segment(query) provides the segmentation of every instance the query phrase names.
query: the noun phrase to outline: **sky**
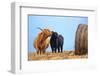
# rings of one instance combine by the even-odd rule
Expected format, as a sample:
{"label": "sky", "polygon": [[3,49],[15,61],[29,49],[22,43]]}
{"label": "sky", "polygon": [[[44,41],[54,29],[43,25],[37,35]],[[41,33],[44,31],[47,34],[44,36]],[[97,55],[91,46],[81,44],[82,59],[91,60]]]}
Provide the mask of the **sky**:
{"label": "sky", "polygon": [[[64,39],[64,41],[63,50],[70,51],[70,50],[74,50],[75,49],[74,45],[75,47],[75,35],[77,28],[79,24],[87,24],[88,26],[88,17],[71,16],[49,16],[43,15],[45,16],[41,15],[29,15],[28,18],[28,52],[36,52],[36,50],[33,45],[33,42],[34,40],[37,36],[40,31],[40,30],[36,28],[39,27],[43,29],[46,28],[48,28],[52,31],[54,31],[59,32],[57,33],[63,35]],[[50,44],[49,46],[46,50],[46,51],[51,52],[51,49]]]}

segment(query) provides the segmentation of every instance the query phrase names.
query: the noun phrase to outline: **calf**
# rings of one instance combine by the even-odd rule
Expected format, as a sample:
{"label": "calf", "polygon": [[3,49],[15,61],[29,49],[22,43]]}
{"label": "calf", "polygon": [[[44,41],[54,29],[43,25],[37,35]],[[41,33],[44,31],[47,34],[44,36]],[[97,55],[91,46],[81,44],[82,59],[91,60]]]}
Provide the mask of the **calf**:
{"label": "calf", "polygon": [[64,39],[62,35],[58,35],[58,33],[56,32],[52,32],[52,33],[50,41],[50,45],[53,53],[54,51],[56,54],[57,50],[58,48],[58,52],[63,52],[63,49]]}

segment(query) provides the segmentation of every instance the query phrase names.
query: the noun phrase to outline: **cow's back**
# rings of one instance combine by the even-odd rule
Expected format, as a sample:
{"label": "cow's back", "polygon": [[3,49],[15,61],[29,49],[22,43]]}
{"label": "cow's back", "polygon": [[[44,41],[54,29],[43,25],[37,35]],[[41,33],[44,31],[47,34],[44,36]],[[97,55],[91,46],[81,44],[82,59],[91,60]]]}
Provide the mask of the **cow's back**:
{"label": "cow's back", "polygon": [[64,39],[62,35],[59,35],[58,38],[58,46],[63,45],[64,41]]}

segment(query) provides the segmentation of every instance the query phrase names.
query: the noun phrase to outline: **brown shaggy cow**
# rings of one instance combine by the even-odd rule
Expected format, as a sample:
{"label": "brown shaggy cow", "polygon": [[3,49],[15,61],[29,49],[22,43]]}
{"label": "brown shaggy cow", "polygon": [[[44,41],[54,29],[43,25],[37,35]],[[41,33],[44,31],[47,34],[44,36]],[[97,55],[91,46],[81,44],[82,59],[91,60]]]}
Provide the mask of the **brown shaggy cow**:
{"label": "brown shaggy cow", "polygon": [[48,48],[49,44],[48,36],[49,38],[52,34],[52,33],[49,29],[45,29],[37,28],[41,30],[41,31],[38,35],[34,41],[34,47],[37,51],[37,54],[41,54],[45,53],[46,48]]}

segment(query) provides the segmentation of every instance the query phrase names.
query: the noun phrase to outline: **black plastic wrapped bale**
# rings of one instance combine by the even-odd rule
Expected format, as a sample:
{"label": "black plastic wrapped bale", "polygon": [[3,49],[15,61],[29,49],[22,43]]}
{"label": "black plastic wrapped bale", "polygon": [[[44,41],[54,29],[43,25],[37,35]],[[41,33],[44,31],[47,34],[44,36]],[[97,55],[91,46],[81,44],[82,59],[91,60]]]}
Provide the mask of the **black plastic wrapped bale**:
{"label": "black plastic wrapped bale", "polygon": [[75,44],[75,54],[78,55],[83,55],[88,53],[88,25],[84,24],[79,24],[77,30],[76,31]]}

